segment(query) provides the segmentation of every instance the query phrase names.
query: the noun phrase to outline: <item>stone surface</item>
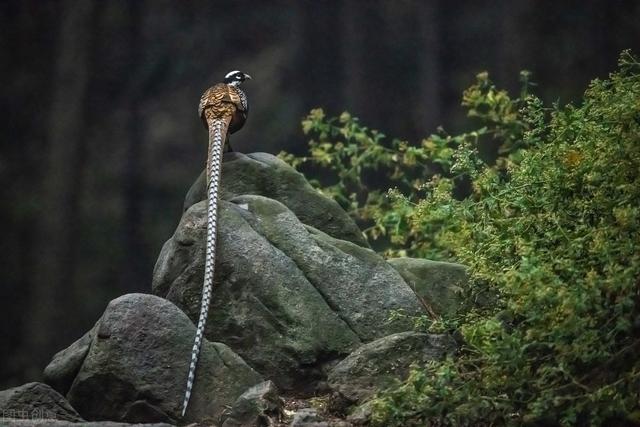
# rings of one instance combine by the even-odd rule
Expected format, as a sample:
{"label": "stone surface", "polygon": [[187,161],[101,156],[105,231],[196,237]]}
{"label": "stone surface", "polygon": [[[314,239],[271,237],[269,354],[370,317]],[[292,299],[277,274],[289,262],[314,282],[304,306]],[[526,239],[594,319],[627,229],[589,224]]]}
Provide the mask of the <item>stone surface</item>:
{"label": "stone surface", "polygon": [[328,376],[328,381],[331,388],[349,401],[356,403],[364,402],[375,393],[388,387],[398,380],[405,379],[409,372],[411,364],[416,363],[421,364],[431,360],[437,360],[443,358],[447,353],[455,350],[455,342],[449,335],[433,335],[415,332],[403,332],[384,337],[375,341],[363,345],[331,369]]}
{"label": "stone surface", "polygon": [[[55,402],[78,420],[111,420],[115,422],[82,422],[89,426],[125,426],[124,422],[155,422],[152,426],[194,422],[225,427],[273,425],[282,418],[283,404],[275,384],[290,394],[307,397],[319,392],[332,393],[328,401],[341,402],[341,410],[331,414],[321,407],[322,416],[316,409],[300,409],[295,413],[291,426],[338,427],[366,423],[371,412],[366,400],[375,392],[406,376],[412,363],[441,358],[456,347],[451,337],[405,332],[412,329],[411,317],[425,314],[420,301],[427,302],[438,314],[455,313],[459,305],[459,294],[467,279],[464,266],[405,258],[387,261],[372,251],[353,221],[336,203],[313,189],[302,175],[276,157],[263,153],[226,153],[223,168],[215,283],[194,389],[186,419],[179,418],[196,322],[199,313],[205,254],[206,210],[203,175],[195,182],[185,200],[185,212],[173,236],[165,243],[154,269],[153,292],[157,295],[129,294],[112,301],[94,328],[66,349],[56,354],[45,370],[45,382],[67,396],[68,401],[44,384],[33,386]],[[64,426],[70,423],[59,420],[11,420],[9,425]],[[397,321],[388,321],[396,309],[407,314]],[[43,398],[22,400],[41,409]],[[347,421],[341,419],[354,404],[359,404]]]}
{"label": "stone surface", "polygon": [[[140,294],[128,294],[111,301],[95,328],[89,349],[67,395],[69,401],[85,419],[136,422],[173,422],[179,418],[182,403],[195,328],[186,315],[170,302],[152,295]],[[204,340],[202,347],[194,389],[185,421],[218,420],[226,406],[234,402],[243,391],[262,380],[261,376],[252,369],[236,354],[225,345]],[[74,358],[69,358],[69,363],[73,363]],[[60,368],[70,372],[70,368]]]}
{"label": "stone surface", "polygon": [[329,427],[329,423],[323,420],[323,418],[319,415],[315,409],[311,408],[304,408],[297,411],[293,416],[293,418],[290,424],[290,427]]}
{"label": "stone surface", "polygon": [[57,353],[45,369],[43,374],[45,382],[62,394],[66,395],[85,358],[95,332],[95,327],[67,348]]}
{"label": "stone surface", "polygon": [[240,396],[233,405],[228,416],[223,422],[222,427],[243,427],[266,426],[274,425],[281,417],[284,402],[279,396],[277,388],[272,381],[266,381],[252,387]]}
{"label": "stone surface", "polygon": [[467,268],[460,264],[441,262],[415,258],[395,258],[388,261],[402,276],[420,298],[433,309],[436,314],[443,315],[454,315],[461,309],[462,297],[462,292],[468,282]]}
{"label": "stone surface", "polygon": [[352,427],[354,423],[339,419],[338,419],[328,414],[320,414],[316,408],[303,408],[298,410],[293,415],[293,417],[288,427]]}
{"label": "stone surface", "polygon": [[57,419],[63,421],[83,421],[82,418],[63,396],[46,384],[36,382],[32,382],[11,389],[0,391],[0,414],[3,418],[18,418],[30,420],[45,418]]}
{"label": "stone surface", "polygon": [[[334,237],[350,241],[365,247],[369,247],[365,238],[352,219],[334,200],[321,194],[308,183],[304,176],[283,161],[268,153],[260,153],[244,154],[234,152],[225,153],[222,168],[221,199],[228,200],[240,195],[260,195],[279,201],[289,208],[303,223],[314,227]],[[206,199],[204,171],[191,187],[185,199],[184,210],[196,203]]]}
{"label": "stone surface", "polygon": [[[226,343],[252,366],[285,390],[298,390],[313,387],[316,380],[322,378],[321,364],[348,354],[362,343],[396,332],[411,329],[409,322],[388,323],[392,311],[402,309],[409,315],[417,315],[423,312],[418,300],[397,271],[371,250],[350,242],[333,238],[315,228],[305,225],[282,203],[265,197],[248,195],[221,202],[219,209],[219,228],[214,291],[205,333],[209,339]],[[204,260],[204,237],[206,229],[206,202],[198,202],[186,211],[173,237],[165,244],[155,267],[153,286],[154,293],[169,299],[195,320],[199,312]]]}
{"label": "stone surface", "polygon": [[354,408],[348,416],[347,419],[352,425],[357,426],[368,425],[372,415],[372,400],[370,400],[365,402]]}

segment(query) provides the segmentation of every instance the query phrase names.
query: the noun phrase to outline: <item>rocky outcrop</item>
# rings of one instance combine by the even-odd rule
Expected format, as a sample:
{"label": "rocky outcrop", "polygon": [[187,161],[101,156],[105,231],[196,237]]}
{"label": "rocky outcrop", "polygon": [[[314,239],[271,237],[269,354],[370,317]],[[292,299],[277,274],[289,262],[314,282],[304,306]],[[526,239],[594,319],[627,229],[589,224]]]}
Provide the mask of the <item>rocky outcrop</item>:
{"label": "rocky outcrop", "polygon": [[63,396],[47,385],[42,383],[33,382],[17,387],[6,390],[0,391],[0,413],[3,420],[6,418],[14,418],[31,420],[50,419],[54,419],[73,422],[83,421],[82,418]]}
{"label": "rocky outcrop", "polygon": [[[129,294],[112,301],[90,335],[89,348],[74,378],[58,377],[61,383],[73,382],[67,395],[69,401],[85,419],[136,422],[173,422],[179,418],[195,327],[183,312],[170,302],[152,295]],[[224,344],[204,340],[195,385],[186,420],[218,420],[227,405],[231,404],[249,387],[261,381],[261,376]],[[53,362],[59,371],[72,373],[76,370],[78,348],[83,346],[78,342],[64,352],[58,354]],[[51,366],[46,369],[50,372],[55,371]]]}
{"label": "rocky outcrop", "polygon": [[328,382],[330,387],[351,403],[362,403],[379,391],[386,389],[395,382],[406,378],[412,364],[423,364],[428,361],[442,359],[446,354],[455,351],[455,342],[449,335],[433,335],[415,332],[405,332],[391,335],[363,345],[340,362],[329,371]]}
{"label": "rocky outcrop", "polygon": [[[302,223],[312,226],[334,237],[352,242],[365,247],[369,247],[362,233],[346,212],[332,199],[321,194],[310,185],[303,175],[282,160],[268,153],[256,153],[246,154],[233,152],[224,154],[220,195],[223,200],[229,200],[240,195],[259,195],[279,201],[290,209]],[[206,199],[206,183],[204,171],[190,188],[183,205],[185,211],[194,204]]]}
{"label": "rocky outcrop", "polygon": [[[263,153],[249,154],[227,153],[223,167],[215,282],[192,398],[185,419],[179,417],[200,303],[205,253],[206,207],[203,176],[193,185],[185,201],[185,211],[173,236],[165,243],[155,267],[152,286],[155,295],[129,294],[112,301],[91,331],[54,357],[44,373],[45,381],[69,400],[44,385],[25,385],[20,393],[5,390],[0,396],[24,395],[23,399],[5,398],[5,407],[14,408],[17,402],[41,410],[54,401],[63,415],[54,420],[27,420],[33,425],[65,426],[60,419],[129,422],[181,423],[196,422],[227,427],[271,425],[277,422],[300,426],[343,426],[366,423],[371,410],[367,400],[376,392],[405,377],[411,364],[440,358],[455,348],[450,337],[412,332],[412,317],[424,314],[423,305],[438,314],[454,314],[459,307],[459,293],[467,277],[463,266],[405,258],[387,261],[371,250],[353,221],[335,202],[315,191],[299,173],[275,157]],[[309,396],[320,392],[325,403],[319,406]],[[283,407],[276,385],[288,395]],[[117,426],[122,424],[81,422],[85,425]],[[13,419],[9,425],[28,425]],[[405,315],[392,316],[398,310]]]}
{"label": "rocky outcrop", "polygon": [[402,276],[409,285],[422,300],[427,305],[438,315],[454,315],[462,308],[462,293],[468,282],[468,276],[467,267],[459,264],[414,258],[395,258],[388,261]]}
{"label": "rocky outcrop", "polygon": [[[423,312],[417,298],[398,272],[373,251],[348,241],[337,239],[301,222],[294,212],[278,201],[261,196],[245,195],[221,202],[219,210],[218,250],[214,291],[205,333],[209,339],[226,343],[252,366],[286,390],[308,390],[322,374],[321,369],[323,362],[344,356],[361,344],[391,333],[411,329],[410,321],[389,323],[392,311],[402,309],[409,315],[418,315]],[[204,262],[204,237],[206,229],[206,202],[200,202],[190,207],[185,213],[173,237],[164,245],[154,272],[153,291],[172,301],[195,321],[199,312]]]}
{"label": "rocky outcrop", "polygon": [[[283,390],[305,393],[314,391],[317,382],[325,379],[327,369],[364,344],[386,336],[412,329],[410,317],[424,314],[420,301],[401,275],[410,271],[400,263],[390,264],[368,248],[346,213],[333,202],[312,189],[303,176],[275,157],[262,153],[246,155],[231,153],[224,157],[222,199],[219,210],[218,244],[214,293],[205,332],[209,339],[226,343],[260,373],[276,382]],[[185,202],[185,211],[175,233],[163,247],[154,271],[153,292],[170,300],[196,321],[199,312],[205,248],[206,204],[204,200],[204,175],[190,189]],[[395,322],[388,321],[398,309],[408,315]],[[390,351],[378,357],[396,358]],[[420,281],[420,271],[410,278]],[[398,377],[405,373],[401,369],[393,374]],[[416,356],[421,361],[422,353]]]}

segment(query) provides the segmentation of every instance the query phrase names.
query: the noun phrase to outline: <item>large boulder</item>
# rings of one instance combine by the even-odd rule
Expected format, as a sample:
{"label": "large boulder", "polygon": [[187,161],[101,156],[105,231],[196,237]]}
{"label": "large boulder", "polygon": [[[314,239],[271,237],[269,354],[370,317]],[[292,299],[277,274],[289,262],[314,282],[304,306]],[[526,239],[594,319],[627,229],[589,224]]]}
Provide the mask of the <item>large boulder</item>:
{"label": "large boulder", "polygon": [[[349,241],[338,239],[302,222],[294,212],[278,201],[261,196],[243,195],[220,203],[215,283],[205,334],[209,339],[226,343],[256,369],[285,390],[312,391],[315,381],[323,377],[323,364],[346,355],[361,344],[392,333],[412,329],[409,321],[388,322],[393,311],[402,310],[410,316],[423,313],[418,299],[396,270],[371,250]],[[173,237],[164,245],[154,271],[153,289],[155,293],[172,301],[195,321],[199,312],[204,267],[206,220],[206,202],[198,202],[185,212]],[[232,181],[227,175],[223,180]]]}
{"label": "large boulder", "polygon": [[[129,294],[112,301],[90,334],[54,358],[55,369],[48,367],[46,371],[67,372],[74,377],[66,398],[86,420],[104,420],[134,422],[174,422],[179,419],[195,330],[194,326],[187,316],[169,301],[152,295],[140,294]],[[225,345],[204,340],[190,404],[184,421],[209,419],[216,423],[226,406],[234,402],[247,388],[262,381],[262,377]],[[63,376],[55,376],[61,385],[72,381]],[[78,369],[79,353],[86,353]],[[82,350],[89,340],[88,350]]]}
{"label": "large boulder", "polygon": [[[234,152],[225,153],[222,166],[222,174],[220,196],[223,200],[230,200],[239,195],[260,195],[279,201],[293,211],[302,223],[312,226],[334,237],[353,242],[364,247],[369,247],[365,237],[347,213],[332,199],[321,194],[310,185],[304,176],[282,160],[268,153],[260,153],[244,154]],[[184,210],[198,202],[206,199],[206,178],[204,170],[190,189],[185,199]]]}
{"label": "large boulder", "polygon": [[0,391],[0,411],[2,415],[3,423],[6,418],[13,418],[33,420],[48,419],[54,419],[73,422],[84,421],[82,418],[63,396],[47,385],[42,383],[34,382],[6,390]]}
{"label": "large boulder", "polygon": [[387,260],[402,276],[424,303],[438,315],[455,315],[462,307],[462,294],[469,280],[467,267],[460,264],[427,260],[428,259],[410,258],[405,257]]}
{"label": "large boulder", "polygon": [[429,361],[442,359],[446,354],[454,351],[456,347],[455,342],[449,335],[437,335],[415,332],[403,332],[384,337],[372,342],[363,345],[336,365],[329,371],[328,380],[329,386],[337,393],[348,401],[354,403],[362,403],[379,391],[383,390],[398,381],[406,378],[412,364],[423,364]]}

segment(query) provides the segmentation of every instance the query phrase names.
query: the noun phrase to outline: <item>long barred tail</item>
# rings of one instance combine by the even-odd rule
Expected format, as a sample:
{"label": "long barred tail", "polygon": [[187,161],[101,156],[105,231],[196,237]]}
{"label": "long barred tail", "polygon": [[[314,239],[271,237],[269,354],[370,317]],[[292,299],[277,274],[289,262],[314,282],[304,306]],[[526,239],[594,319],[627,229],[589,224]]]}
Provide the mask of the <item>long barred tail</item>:
{"label": "long barred tail", "polygon": [[196,368],[200,351],[211,298],[212,286],[214,276],[217,226],[218,189],[220,180],[222,155],[229,121],[222,119],[213,120],[209,125],[209,148],[207,164],[208,197],[207,220],[207,234],[204,279],[202,292],[201,309],[194,342],[188,375],[185,395],[183,405],[182,414],[184,418],[191,395],[194,382]]}

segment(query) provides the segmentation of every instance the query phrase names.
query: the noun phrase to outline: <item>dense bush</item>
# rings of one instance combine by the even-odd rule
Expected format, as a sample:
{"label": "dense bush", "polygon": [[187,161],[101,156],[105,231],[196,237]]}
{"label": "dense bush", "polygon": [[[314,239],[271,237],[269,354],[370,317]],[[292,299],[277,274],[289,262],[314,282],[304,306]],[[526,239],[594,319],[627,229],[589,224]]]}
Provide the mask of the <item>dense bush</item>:
{"label": "dense bush", "polygon": [[[455,329],[464,345],[458,355],[445,361],[417,367],[405,382],[377,397],[374,406],[374,422],[380,425],[601,425],[612,422],[639,422],[640,375],[640,250],[640,64],[629,52],[622,53],[618,70],[606,80],[593,80],[580,105],[544,107],[540,100],[531,95],[527,72],[522,74],[523,90],[517,99],[495,88],[485,73],[478,75],[477,82],[464,93],[463,104],[480,127],[474,131],[452,136],[441,130],[415,145],[388,138],[363,126],[346,112],[338,118],[326,118],[321,110],[314,110],[303,122],[304,131],[312,136],[309,157],[283,156],[296,165],[312,164],[335,172],[336,181],[321,189],[334,197],[364,225],[370,238],[387,238],[386,253],[455,260],[470,266],[475,286],[488,286],[497,297],[491,308],[469,310],[462,318],[431,321],[430,330]],[[387,181],[394,187],[388,192],[373,190],[370,185]],[[500,146],[492,156],[484,147]]]}

